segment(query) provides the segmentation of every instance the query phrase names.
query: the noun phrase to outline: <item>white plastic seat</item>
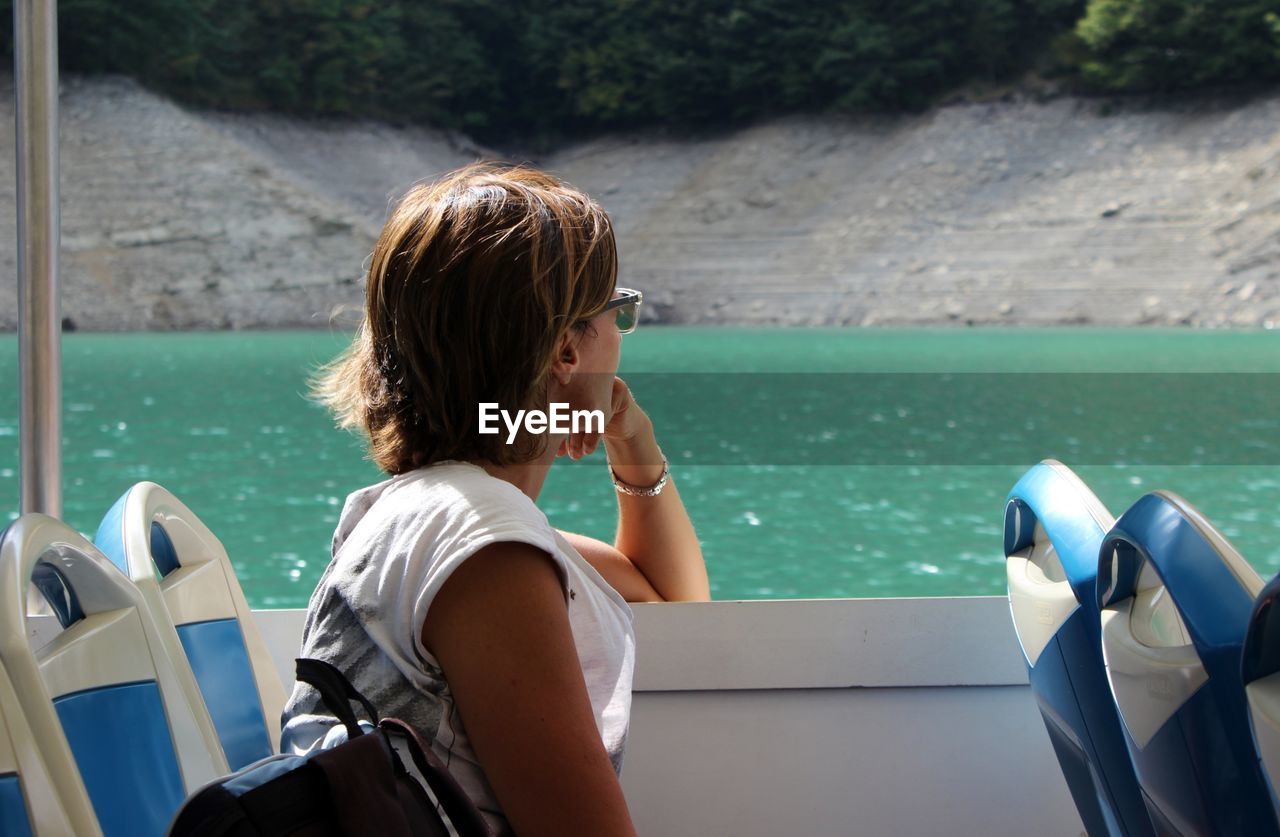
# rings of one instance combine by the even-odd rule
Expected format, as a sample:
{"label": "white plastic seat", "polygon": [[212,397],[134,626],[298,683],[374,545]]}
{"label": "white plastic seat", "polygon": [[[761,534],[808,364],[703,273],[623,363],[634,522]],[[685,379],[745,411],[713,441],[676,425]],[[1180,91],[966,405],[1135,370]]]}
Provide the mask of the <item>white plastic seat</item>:
{"label": "white plastic seat", "polygon": [[162,486],[142,481],[127,491],[105,516],[95,537],[96,546],[135,582],[150,608],[174,625],[215,726],[228,762],[233,770],[279,751],[280,717],[286,698],[285,690],[240,587],[224,547],[195,514]]}
{"label": "white plastic seat", "polygon": [[1280,599],[1280,573],[1270,580],[1256,599],[1246,635],[1242,658],[1242,678],[1249,706],[1250,723],[1260,767],[1269,787],[1273,806],[1280,815],[1280,610],[1276,606]]}
{"label": "white plastic seat", "polygon": [[1262,579],[1210,522],[1183,498],[1159,490],[1142,497],[1122,515],[1101,545],[1098,573],[1103,650],[1109,684],[1123,723],[1127,744],[1149,813],[1158,833],[1209,835],[1280,835],[1280,825],[1261,771],[1249,726],[1247,701],[1241,682],[1242,649],[1252,607],[1263,586]]}
{"label": "white plastic seat", "polygon": [[1090,834],[1121,834],[1137,837],[1154,834],[1127,751],[1105,673],[1100,642],[1096,588],[1099,547],[1115,520],[1088,486],[1062,463],[1047,459],[1026,472],[1007,497],[1005,520],[1005,554],[1011,613],[1027,665],[1029,683],[1083,824]]}
{"label": "white plastic seat", "polygon": [[[0,538],[0,661],[12,684],[12,703],[30,731],[46,775],[22,778],[37,828],[60,807],[71,824],[71,830],[53,829],[48,833],[160,835],[188,793],[228,771],[204,704],[188,699],[199,692],[183,660],[175,631],[152,617],[138,589],[89,542],[61,522],[41,514],[27,514],[12,523]],[[33,584],[52,608],[63,630],[36,651],[28,640],[28,592]],[[22,773],[32,757],[24,749],[32,745],[20,734],[13,739]],[[58,806],[46,804],[50,796],[57,796]]]}
{"label": "white plastic seat", "polygon": [[[51,775],[40,747],[20,707],[10,677],[0,665],[0,833],[9,837],[23,837],[97,832],[98,827],[78,772],[56,779]],[[72,811],[81,816],[73,818]]]}

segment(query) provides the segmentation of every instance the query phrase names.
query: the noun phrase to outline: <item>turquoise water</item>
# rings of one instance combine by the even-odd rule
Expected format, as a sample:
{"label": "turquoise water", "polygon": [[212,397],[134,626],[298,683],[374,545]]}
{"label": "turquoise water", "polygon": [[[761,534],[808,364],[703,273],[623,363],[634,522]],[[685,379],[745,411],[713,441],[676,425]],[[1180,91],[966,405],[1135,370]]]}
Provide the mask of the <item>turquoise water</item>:
{"label": "turquoise water", "polygon": [[[780,330],[646,327],[625,338],[621,372],[652,417],[701,540],[716,599],[984,595],[1004,592],[1000,529],[1003,498],[1024,469],[1041,457],[1055,456],[1074,466],[1115,513],[1155,487],[1173,489],[1200,507],[1264,575],[1280,571],[1280,414],[1271,380],[1280,369],[1280,334],[1273,332],[1050,330]],[[380,478],[354,436],[335,430],[325,412],[305,399],[306,376],[345,345],[345,334],[275,332],[66,336],[64,344],[64,517],[79,530],[92,534],[104,510],[133,482],[147,478],[166,486],[197,512],[226,545],[254,607],[303,607],[328,557],[328,541],[346,493]],[[538,503],[556,526],[611,540],[617,509],[601,452],[579,463],[558,462]],[[14,517],[18,500],[16,342],[10,335],[0,343],[0,510]]]}

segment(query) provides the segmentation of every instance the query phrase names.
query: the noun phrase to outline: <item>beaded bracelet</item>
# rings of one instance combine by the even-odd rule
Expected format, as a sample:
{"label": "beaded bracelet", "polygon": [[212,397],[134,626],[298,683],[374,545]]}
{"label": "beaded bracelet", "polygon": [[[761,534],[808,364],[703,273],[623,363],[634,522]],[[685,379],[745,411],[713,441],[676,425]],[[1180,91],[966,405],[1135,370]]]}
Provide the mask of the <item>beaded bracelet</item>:
{"label": "beaded bracelet", "polygon": [[663,455],[663,468],[660,477],[656,483],[648,487],[637,487],[621,481],[613,471],[611,464],[609,466],[616,492],[632,496],[645,497],[657,496],[663,489],[669,480],[669,471],[667,459]]}

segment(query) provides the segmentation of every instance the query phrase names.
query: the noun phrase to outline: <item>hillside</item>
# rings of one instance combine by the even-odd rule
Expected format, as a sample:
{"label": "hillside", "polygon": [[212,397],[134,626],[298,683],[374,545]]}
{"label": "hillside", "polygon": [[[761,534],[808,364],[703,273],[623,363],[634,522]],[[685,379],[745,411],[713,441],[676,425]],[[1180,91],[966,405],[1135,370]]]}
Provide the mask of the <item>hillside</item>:
{"label": "hillside", "polygon": [[[614,215],[621,253],[622,283],[645,290],[647,313],[668,322],[775,324],[1167,324],[1256,326],[1280,322],[1280,101],[1280,97],[1232,105],[1147,109],[1074,99],[950,105],[916,117],[783,120],[716,138],[616,137],[580,144],[534,161],[594,194]],[[485,154],[461,136],[414,128],[191,112],[119,78],[64,79],[62,113],[64,315],[81,328],[97,330],[328,326],[333,311],[359,307],[362,265],[391,198],[409,185]],[[0,328],[15,326],[13,168],[0,186]],[[13,160],[13,132],[0,132],[0,153]],[[0,118],[12,124],[12,96],[0,96]]]}

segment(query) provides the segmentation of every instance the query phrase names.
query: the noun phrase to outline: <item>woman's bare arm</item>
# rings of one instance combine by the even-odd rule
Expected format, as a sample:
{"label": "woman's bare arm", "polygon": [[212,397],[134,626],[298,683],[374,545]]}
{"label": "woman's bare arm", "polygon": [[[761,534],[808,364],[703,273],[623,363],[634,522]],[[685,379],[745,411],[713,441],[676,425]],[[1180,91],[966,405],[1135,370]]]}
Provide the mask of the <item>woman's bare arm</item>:
{"label": "woman's bare arm", "polygon": [[456,706],[479,761],[514,831],[522,837],[575,834],[627,837],[635,833],[621,787],[597,728],[571,630],[559,572],[549,555],[529,544],[502,542],[483,547],[454,571],[433,600],[423,624],[423,644],[439,662],[454,695]]}
{"label": "woman's bare arm", "polygon": [[[665,601],[710,601],[709,579],[698,540],[673,478],[657,496],[647,497],[618,493],[619,521],[615,544],[617,550],[629,558]],[[648,486],[656,483],[662,472],[662,459],[651,421],[645,416],[634,437],[623,439],[604,438],[609,461],[619,480],[635,486]]]}
{"label": "woman's bare arm", "polygon": [[[647,497],[618,493],[619,521],[614,547],[642,576],[663,601],[710,601],[709,579],[698,538],[672,477],[664,488],[657,496]],[[577,459],[594,451],[600,441],[604,442],[609,462],[618,479],[633,486],[644,487],[656,484],[662,473],[663,461],[651,419],[636,403],[624,381],[614,376],[611,414],[603,433],[573,432],[561,445],[559,453]],[[601,554],[601,559],[608,561],[616,556]],[[619,573],[625,576],[630,572],[620,565]]]}
{"label": "woman's bare arm", "polygon": [[660,602],[665,601],[628,557],[613,546],[591,537],[562,530],[557,530],[627,602]]}

